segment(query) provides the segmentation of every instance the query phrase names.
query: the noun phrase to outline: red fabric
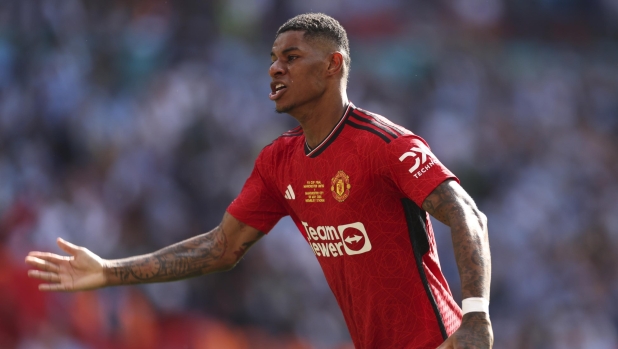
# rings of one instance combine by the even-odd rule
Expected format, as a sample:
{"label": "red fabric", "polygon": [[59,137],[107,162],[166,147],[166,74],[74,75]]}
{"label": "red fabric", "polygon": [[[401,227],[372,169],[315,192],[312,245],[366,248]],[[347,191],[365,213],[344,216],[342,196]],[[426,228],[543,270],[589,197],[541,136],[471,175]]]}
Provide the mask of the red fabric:
{"label": "red fabric", "polygon": [[269,179],[271,175],[269,165],[260,160],[271,157],[270,153],[272,146],[267,146],[261,153],[250,176],[247,180],[240,194],[232,203],[228,208],[228,212],[241,221],[259,230],[264,233],[268,233],[280,219],[288,214],[283,202],[277,198],[278,191],[272,182],[265,181],[264,176]]}
{"label": "red fabric", "polygon": [[[290,131],[265,148],[257,159],[255,168],[239,196],[228,208],[228,212],[241,221],[265,232],[269,231],[282,216],[290,215],[316,255],[328,282],[342,310],[356,348],[406,349],[436,348],[443,340],[437,317],[418,271],[401,199],[408,198],[420,206],[426,197],[442,182],[455,176],[438,161],[421,138],[377,115],[351,107],[328,143],[317,147],[307,156],[302,132]],[[440,268],[433,232],[428,218],[426,227],[430,250],[422,256],[423,269],[448,334],[452,334],[459,326],[462,313],[454,300]]]}

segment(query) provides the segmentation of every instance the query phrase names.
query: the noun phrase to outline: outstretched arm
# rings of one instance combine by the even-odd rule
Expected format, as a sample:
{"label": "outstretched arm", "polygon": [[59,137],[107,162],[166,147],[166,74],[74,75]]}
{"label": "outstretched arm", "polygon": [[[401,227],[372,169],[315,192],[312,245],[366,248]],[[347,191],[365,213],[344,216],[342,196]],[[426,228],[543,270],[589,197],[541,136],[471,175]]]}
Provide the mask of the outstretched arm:
{"label": "outstretched arm", "polygon": [[40,252],[31,252],[26,259],[26,263],[39,270],[29,270],[28,276],[49,282],[38,287],[43,291],[74,291],[94,289],[109,286],[173,281],[219,271],[231,269],[251,246],[265,234],[237,220],[226,212],[220,225],[211,231],[180,242],[149,254],[116,260],[104,260],[85,248],[76,246],[59,238],[58,245],[71,256],[63,256]]}
{"label": "outstretched arm", "polygon": [[[480,212],[472,199],[460,185],[455,180],[448,180],[437,187],[424,201],[422,208],[436,218],[451,228],[452,240],[462,286],[462,298],[481,297],[489,300],[489,296],[491,273],[491,264],[486,215]],[[448,349],[453,348],[491,348],[493,341],[493,334],[488,314],[481,312],[471,312],[464,315],[460,329],[453,334],[440,348]]]}

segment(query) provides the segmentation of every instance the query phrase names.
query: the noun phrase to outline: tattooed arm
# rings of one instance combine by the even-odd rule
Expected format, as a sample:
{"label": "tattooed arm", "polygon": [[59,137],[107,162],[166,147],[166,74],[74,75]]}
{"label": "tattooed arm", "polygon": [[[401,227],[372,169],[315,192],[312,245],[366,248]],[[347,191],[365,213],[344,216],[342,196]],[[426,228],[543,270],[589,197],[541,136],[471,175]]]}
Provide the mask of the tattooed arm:
{"label": "tattooed arm", "polygon": [[180,242],[149,254],[116,260],[104,260],[85,248],[77,246],[58,238],[58,245],[71,256],[63,256],[40,252],[31,252],[26,259],[26,263],[38,269],[29,271],[28,276],[49,282],[38,287],[43,291],[74,291],[94,289],[109,286],[172,281],[231,269],[251,246],[265,234],[243,223],[226,213],[220,225],[211,231]]}
{"label": "tattooed arm", "polygon": [[[463,298],[476,297],[482,297],[489,300],[489,294],[491,274],[491,265],[486,216],[480,212],[472,199],[456,181],[449,179],[436,188],[424,201],[422,208],[436,218],[451,228],[453,245],[461,281]],[[471,312],[464,315],[461,327],[443,344],[438,348],[442,349],[459,348],[491,348],[493,343],[493,334],[488,314],[480,312]]]}

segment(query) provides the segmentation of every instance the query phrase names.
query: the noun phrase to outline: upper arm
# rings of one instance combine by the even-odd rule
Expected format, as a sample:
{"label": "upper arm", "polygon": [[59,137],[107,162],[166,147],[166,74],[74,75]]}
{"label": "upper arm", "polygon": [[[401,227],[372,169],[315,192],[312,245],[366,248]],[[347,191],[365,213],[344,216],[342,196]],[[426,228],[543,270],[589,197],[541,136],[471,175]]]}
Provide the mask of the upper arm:
{"label": "upper arm", "polygon": [[243,223],[227,212],[226,211],[220,225],[221,230],[225,236],[226,245],[224,256],[223,256],[230,266],[235,265],[252,245],[264,236],[265,234],[257,229]]}
{"label": "upper arm", "polygon": [[406,135],[396,139],[385,147],[385,154],[379,158],[382,163],[385,170],[383,173],[390,182],[394,183],[397,190],[408,198],[415,202],[417,206],[422,206],[424,200],[442,183],[449,179],[457,180],[454,174],[443,165],[431,151],[426,142],[421,138],[415,135]]}
{"label": "upper arm", "polygon": [[272,171],[280,165],[272,159],[273,145],[266,147],[260,154],[255,163],[252,173],[246,181],[239,195],[227,208],[227,213],[236,218],[236,222],[240,221],[265,233],[268,233],[280,219],[288,214],[281,186],[277,187],[277,175]]}
{"label": "upper arm", "polygon": [[422,205],[423,210],[424,210],[443,223],[451,227],[455,224],[470,217],[475,217],[484,222],[485,217],[478,209],[474,201],[469,195],[461,186],[457,181],[450,179],[445,181],[435,188],[425,200]]}

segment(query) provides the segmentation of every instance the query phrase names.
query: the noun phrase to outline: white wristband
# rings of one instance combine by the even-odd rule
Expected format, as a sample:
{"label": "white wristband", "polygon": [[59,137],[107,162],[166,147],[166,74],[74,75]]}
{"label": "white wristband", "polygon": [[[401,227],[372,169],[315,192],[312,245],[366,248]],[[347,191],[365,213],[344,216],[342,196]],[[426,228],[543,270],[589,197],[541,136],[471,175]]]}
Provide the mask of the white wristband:
{"label": "white wristband", "polygon": [[472,298],[467,298],[462,301],[462,311],[464,315],[470,312],[482,312],[489,313],[489,301],[484,298],[480,297],[470,297]]}

